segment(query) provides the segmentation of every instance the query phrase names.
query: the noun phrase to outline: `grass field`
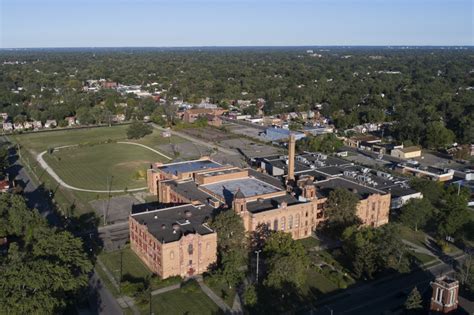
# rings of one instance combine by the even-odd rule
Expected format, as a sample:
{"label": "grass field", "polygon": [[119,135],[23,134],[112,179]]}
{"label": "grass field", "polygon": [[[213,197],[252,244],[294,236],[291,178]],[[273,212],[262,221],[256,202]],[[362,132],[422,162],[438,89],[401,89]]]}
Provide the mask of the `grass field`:
{"label": "grass field", "polygon": [[[185,314],[190,315],[213,314],[222,314],[218,306],[203,293],[198,284],[194,281],[188,281],[182,288],[152,297],[152,309],[154,314],[167,315],[181,315]],[[144,306],[141,313],[146,313],[146,306]]]}
{"label": "grass field", "polygon": [[[117,141],[128,141],[126,138],[126,131],[129,126],[123,125],[118,126],[70,130],[57,130],[49,132],[43,132],[13,135],[8,137],[13,142],[20,145],[22,163],[33,175],[33,180],[39,184],[43,184],[47,188],[55,193],[54,199],[59,206],[65,213],[72,214],[68,209],[73,206],[75,207],[74,215],[78,215],[92,211],[89,201],[108,197],[106,193],[94,193],[73,191],[58,185],[56,181],[37,164],[36,159],[37,154],[49,149],[61,146],[72,145],[84,145],[96,143],[102,143],[108,140]],[[183,139],[178,137],[163,138],[158,130],[154,130],[152,134],[133,142],[141,143],[159,151],[162,144],[187,142]],[[131,145],[125,148],[132,152],[142,152],[134,155],[141,155],[137,161],[142,160],[143,153],[154,161],[162,161],[162,157],[146,149]],[[92,187],[99,187],[91,189],[106,190],[107,182],[106,176],[100,179],[94,174]],[[86,169],[95,164],[108,161],[113,157],[105,155],[98,160],[90,160],[94,163],[87,165]],[[82,185],[80,178],[72,178],[73,182],[69,182],[64,178],[67,183],[74,186],[76,183],[79,188],[90,188]],[[119,180],[114,177],[112,184],[112,188],[119,186],[124,186],[124,180]],[[132,179],[128,188],[138,187],[140,183],[134,183]],[[125,177],[125,181],[130,180],[130,171]],[[95,148],[91,148],[91,153],[100,147]],[[58,175],[62,176],[61,170],[59,170]],[[54,163],[54,161],[47,160],[48,163]],[[63,172],[69,172],[66,168]],[[169,151],[164,153],[170,155]],[[143,181],[141,185],[145,186]],[[65,175],[72,177],[72,175]]]}
{"label": "grass field", "polygon": [[110,143],[87,146],[65,148],[55,151],[51,154],[47,153],[42,156],[48,164],[64,182],[74,187],[87,189],[108,190],[107,177],[109,180],[111,190],[117,190],[138,188],[146,186],[146,179],[135,177],[140,170],[144,173],[151,163],[158,161],[167,161],[165,158],[152,151],[142,147],[118,143]]}
{"label": "grass field", "polygon": [[130,248],[126,248],[121,250],[110,252],[104,252],[99,255],[99,258],[106,267],[112,274],[117,281],[119,280],[120,276],[120,272],[121,254],[122,256],[122,275],[125,279],[128,276],[134,278],[145,278],[152,275],[151,271],[148,269]]}

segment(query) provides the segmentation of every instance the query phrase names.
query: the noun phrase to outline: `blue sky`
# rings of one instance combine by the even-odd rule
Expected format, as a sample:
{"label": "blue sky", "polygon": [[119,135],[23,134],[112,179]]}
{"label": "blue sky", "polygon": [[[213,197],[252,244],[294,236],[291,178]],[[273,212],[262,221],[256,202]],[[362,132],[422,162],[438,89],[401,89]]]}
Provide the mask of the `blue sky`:
{"label": "blue sky", "polygon": [[155,47],[170,46],[228,46],[283,45],[474,45],[474,16],[473,1],[468,0],[283,0],[91,0],[0,0],[0,48],[35,47],[74,47],[151,46]]}

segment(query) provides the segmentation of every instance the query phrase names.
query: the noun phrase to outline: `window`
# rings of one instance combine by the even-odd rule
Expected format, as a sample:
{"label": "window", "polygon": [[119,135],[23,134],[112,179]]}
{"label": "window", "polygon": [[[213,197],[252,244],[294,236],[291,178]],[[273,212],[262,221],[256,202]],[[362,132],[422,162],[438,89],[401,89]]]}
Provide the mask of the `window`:
{"label": "window", "polygon": [[305,216],[306,217],[308,217],[308,211],[306,211]]}
{"label": "window", "polygon": [[208,241],[206,244],[206,250],[209,250],[210,248],[210,244]]}
{"label": "window", "polygon": [[288,229],[292,229],[293,227],[293,217],[291,214],[288,219]]}
{"label": "window", "polygon": [[191,267],[192,263],[192,260],[189,260],[189,264]]}
{"label": "window", "polygon": [[244,208],[244,206],[242,205],[240,205],[240,212],[243,212]]}
{"label": "window", "polygon": [[283,217],[280,219],[281,223],[281,230],[282,230],[284,231],[286,227],[286,221],[285,217]]}
{"label": "window", "polygon": [[436,296],[435,300],[439,303],[441,303],[442,302],[443,292],[445,290],[438,288],[436,290]]}
{"label": "window", "polygon": [[299,214],[296,214],[295,219],[295,228],[298,228],[299,226],[300,221],[300,217]]}
{"label": "window", "polygon": [[170,260],[174,260],[174,253],[172,250],[170,253]]}
{"label": "window", "polygon": [[193,254],[193,244],[189,244],[188,247],[188,254],[191,255]]}
{"label": "window", "polygon": [[274,228],[273,228],[276,232],[278,229],[278,219],[275,219],[274,222]]}

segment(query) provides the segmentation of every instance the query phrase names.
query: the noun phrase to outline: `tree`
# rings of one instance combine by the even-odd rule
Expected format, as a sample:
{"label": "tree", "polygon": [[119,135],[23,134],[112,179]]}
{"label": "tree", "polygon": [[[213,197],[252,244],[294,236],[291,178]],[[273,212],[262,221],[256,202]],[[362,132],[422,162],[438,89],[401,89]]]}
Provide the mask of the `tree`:
{"label": "tree", "polygon": [[301,288],[305,281],[306,270],[309,265],[309,260],[304,246],[300,243],[293,240],[290,234],[281,231],[277,231],[272,233],[267,240],[263,250],[268,272],[267,277],[264,282],[265,285],[276,289],[282,289],[285,285],[290,284],[298,288]]}
{"label": "tree", "polygon": [[336,235],[341,235],[346,228],[353,225],[360,225],[361,221],[357,214],[357,205],[359,201],[355,194],[343,188],[337,188],[330,192],[330,193],[326,203],[326,213],[327,217],[326,224],[326,228],[331,231]]}
{"label": "tree", "polygon": [[211,223],[211,227],[217,232],[218,268],[221,275],[225,280],[229,287],[233,287],[242,280],[245,274],[245,270],[241,267],[246,265],[245,264],[247,257],[247,242],[244,225],[241,217],[231,210],[221,212],[214,217]]}
{"label": "tree", "polygon": [[137,122],[134,122],[128,127],[127,132],[127,138],[130,139],[138,139],[142,138],[147,135],[152,133],[153,130],[152,127],[142,122],[141,122],[135,121]]}
{"label": "tree", "polygon": [[243,296],[244,304],[251,307],[257,304],[257,294],[254,286],[253,285],[249,285],[245,290]]}
{"label": "tree", "polygon": [[335,134],[324,134],[326,135],[314,136],[309,136],[302,139],[297,142],[298,150],[301,151],[319,152],[328,153],[332,153],[336,151],[344,144]]}
{"label": "tree", "polygon": [[404,205],[401,210],[400,221],[405,225],[417,231],[419,228],[423,228],[433,215],[435,210],[432,205],[428,200],[423,198],[424,199],[410,199],[407,204]]}
{"label": "tree", "polygon": [[454,143],[455,136],[453,132],[445,127],[443,123],[439,121],[434,122],[427,123],[426,133],[425,146],[429,148],[437,149],[441,149],[445,148],[450,145]]}
{"label": "tree", "polygon": [[406,310],[410,311],[415,310],[419,310],[423,308],[423,304],[422,306],[423,301],[420,293],[417,288],[418,287],[414,287],[408,296],[407,299],[404,304]]}
{"label": "tree", "polygon": [[462,265],[460,267],[458,273],[458,278],[459,278],[462,285],[466,287],[467,290],[474,294],[474,257],[472,254],[468,254]]}
{"label": "tree", "polygon": [[440,208],[440,212],[438,216],[438,227],[437,231],[438,235],[444,239],[447,236],[453,236],[458,233],[461,229],[470,219],[470,212],[467,206],[469,198],[469,193],[464,190],[460,190],[460,194],[457,193],[457,187],[451,186],[446,189],[442,207]]}
{"label": "tree", "polygon": [[9,241],[9,246],[7,255],[0,258],[0,304],[6,313],[17,314],[43,313],[45,314],[62,313],[66,306],[77,297],[79,292],[87,286],[90,272],[93,267],[83,249],[82,241],[66,231],[59,231],[48,226],[46,220],[35,210],[28,209],[22,197],[17,195],[3,194],[0,198],[0,234],[6,236]]}

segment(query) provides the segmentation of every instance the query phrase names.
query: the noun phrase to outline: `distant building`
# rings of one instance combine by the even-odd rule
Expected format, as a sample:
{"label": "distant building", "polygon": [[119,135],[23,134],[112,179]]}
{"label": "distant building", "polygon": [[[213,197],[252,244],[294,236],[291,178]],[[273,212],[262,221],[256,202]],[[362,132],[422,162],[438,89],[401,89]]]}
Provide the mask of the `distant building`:
{"label": "distant building", "polygon": [[209,125],[216,127],[221,127],[222,125],[222,119],[218,116],[210,114],[206,115],[208,125]]}
{"label": "distant building", "polygon": [[58,125],[57,124],[56,120],[47,120],[45,123],[44,127],[47,128],[54,128]]}
{"label": "distant building", "polygon": [[[279,128],[267,128],[265,131],[265,138],[270,141],[281,141],[286,140],[289,138],[291,131],[287,129]],[[299,132],[294,132],[296,140],[299,140],[307,136],[303,133]]]}
{"label": "distant building", "polygon": [[65,119],[69,127],[76,125],[76,118],[73,116],[68,116],[70,117],[66,117]]}
{"label": "distant building", "polygon": [[14,123],[14,124],[13,126],[15,130],[21,130],[25,129],[24,126],[24,124],[22,123]]}
{"label": "distant building", "polygon": [[12,131],[13,129],[13,124],[9,122],[4,122],[3,125],[3,130],[6,131]]}
{"label": "distant building", "polygon": [[1,180],[0,181],[0,192],[4,192],[2,193],[8,192],[8,191],[10,188],[10,184],[8,179],[6,178]]}
{"label": "distant building", "polygon": [[189,109],[184,112],[183,117],[183,121],[188,122],[186,123],[191,123],[195,122],[198,118],[203,117],[207,115],[221,116],[222,114],[226,112],[226,110],[219,108],[215,109],[197,108],[195,109]]}
{"label": "distant building", "polygon": [[441,169],[429,166],[425,167],[417,165],[410,163],[399,163],[395,168],[395,170],[403,174],[408,174],[416,177],[429,179],[434,181],[438,181],[442,182],[452,180],[454,175],[454,171],[449,169]]}
{"label": "distant building", "polygon": [[168,127],[167,129],[161,132],[161,136],[165,138],[167,138],[171,137],[171,131]]}
{"label": "distant building", "polygon": [[381,139],[375,136],[371,135],[358,135],[356,136],[355,136],[344,139],[344,144],[350,147],[357,148],[361,148],[359,147],[363,144],[370,144],[381,143]]}
{"label": "distant building", "polygon": [[38,130],[42,128],[43,126],[41,121],[34,121],[32,122],[33,128],[34,130]]}
{"label": "distant building", "polygon": [[421,147],[417,146],[408,146],[410,147],[399,148],[395,148],[391,150],[391,156],[393,156],[402,159],[411,159],[419,157],[421,157]]}

